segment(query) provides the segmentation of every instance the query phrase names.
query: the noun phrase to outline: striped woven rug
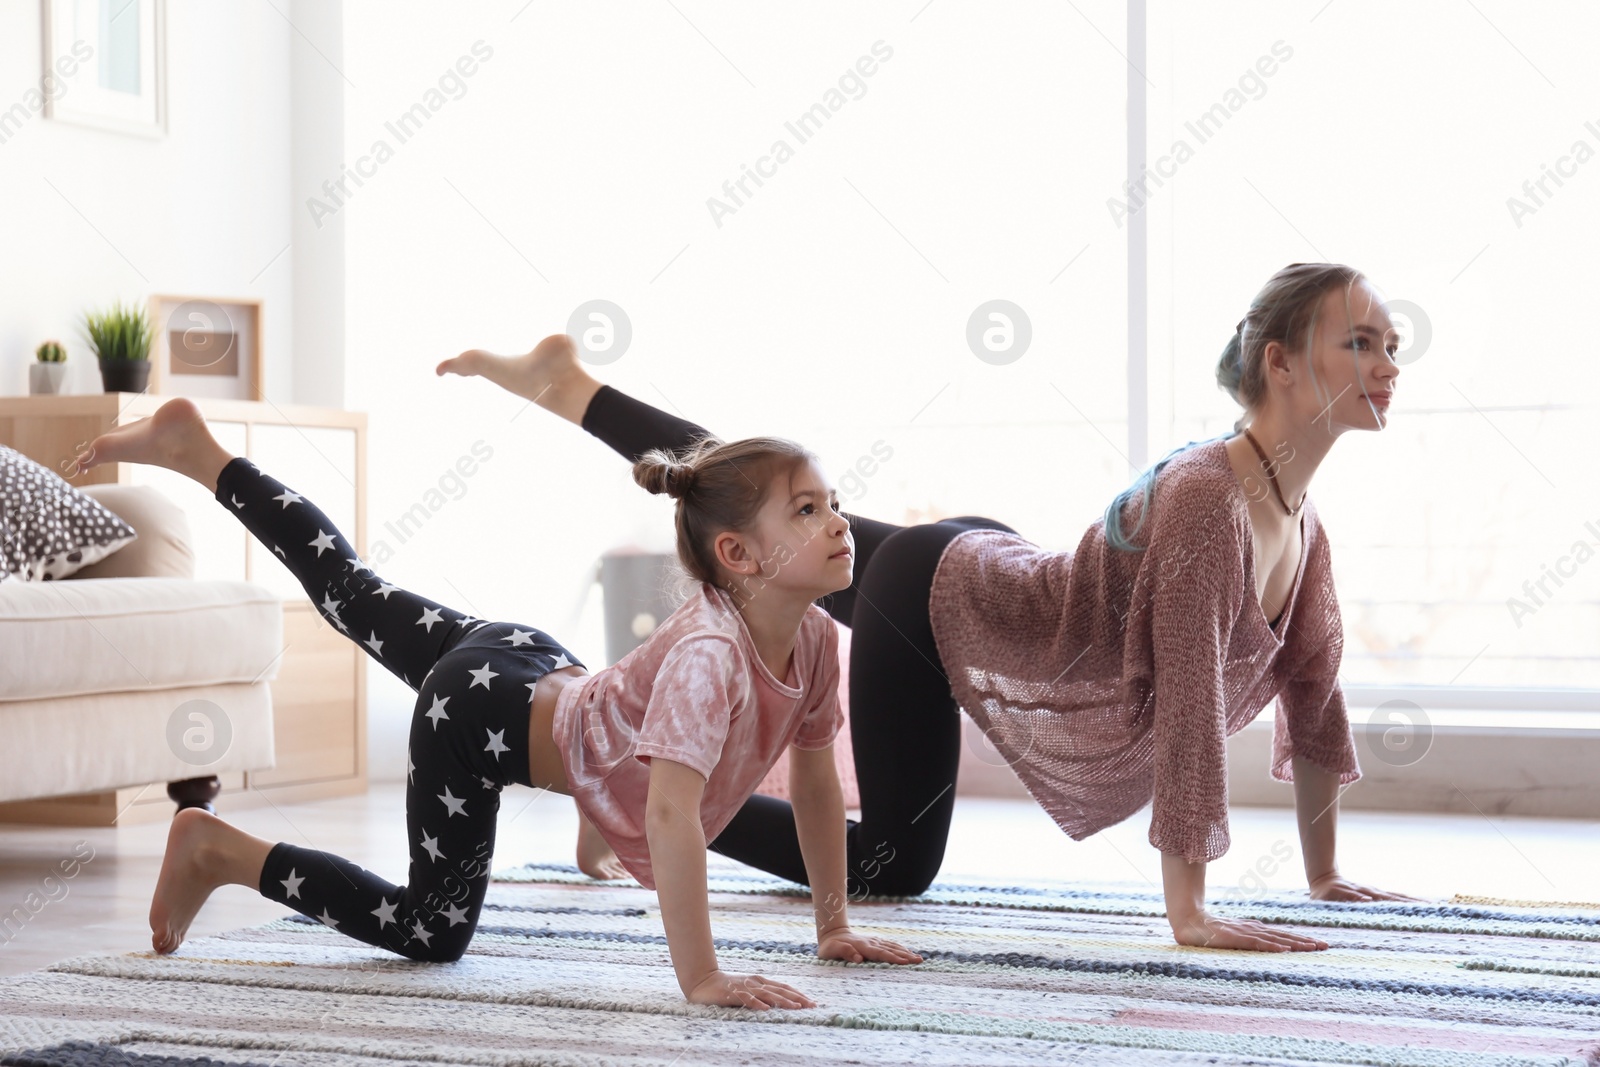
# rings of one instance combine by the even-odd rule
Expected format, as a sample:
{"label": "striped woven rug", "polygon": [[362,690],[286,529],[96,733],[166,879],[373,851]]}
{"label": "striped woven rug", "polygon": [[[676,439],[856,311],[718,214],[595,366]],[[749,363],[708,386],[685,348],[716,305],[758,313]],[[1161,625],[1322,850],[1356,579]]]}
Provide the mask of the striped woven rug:
{"label": "striped woven rug", "polygon": [[1008,1064],[1363,1064],[1423,1067],[1600,1063],[1600,910],[1481,900],[1423,905],[1327,905],[1283,894],[1219,903],[1230,912],[1315,930],[1333,947],[1323,953],[1265,954],[1182,949],[1172,944],[1157,895],[1146,886],[942,883],[918,899],[852,905],[854,923],[919,949],[927,962],[911,968],[816,961],[803,890],[712,857],[713,923],[724,968],[786,979],[819,1002],[813,1010],[753,1012],[688,1006],[676,989],[654,895],[631,882],[593,883],[569,867],[527,867],[497,872],[482,924],[467,956],[456,964],[418,964],[357,943],[300,916],[189,943],[170,958],[144,953],[71,959],[46,970],[0,980],[0,1064],[212,1065],[606,1064]]}

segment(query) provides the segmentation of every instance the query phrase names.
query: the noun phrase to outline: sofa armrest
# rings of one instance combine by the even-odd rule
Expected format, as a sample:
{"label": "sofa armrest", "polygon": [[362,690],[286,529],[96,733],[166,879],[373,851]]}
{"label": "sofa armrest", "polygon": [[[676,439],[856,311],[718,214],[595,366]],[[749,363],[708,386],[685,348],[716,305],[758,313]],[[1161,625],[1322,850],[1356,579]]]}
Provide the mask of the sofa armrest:
{"label": "sofa armrest", "polygon": [[186,512],[152,486],[110,483],[83,485],[80,490],[129,523],[138,534],[136,539],[93,565],[80,569],[65,579],[136,577],[171,577],[193,579],[195,575],[195,556]]}

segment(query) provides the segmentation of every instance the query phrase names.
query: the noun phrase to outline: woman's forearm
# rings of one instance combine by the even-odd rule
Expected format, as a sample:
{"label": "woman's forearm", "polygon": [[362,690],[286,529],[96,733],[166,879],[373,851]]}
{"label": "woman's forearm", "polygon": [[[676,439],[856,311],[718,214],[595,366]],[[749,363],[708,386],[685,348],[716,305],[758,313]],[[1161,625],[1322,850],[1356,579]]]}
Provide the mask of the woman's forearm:
{"label": "woman's forearm", "polygon": [[1207,863],[1191,862],[1176,854],[1162,853],[1163,887],[1168,919],[1175,931],[1198,915],[1204,914],[1204,905]]}
{"label": "woman's forearm", "polygon": [[1339,774],[1328,771],[1297,755],[1292,764],[1297,820],[1308,885],[1335,873],[1337,869],[1335,851],[1339,788]]}

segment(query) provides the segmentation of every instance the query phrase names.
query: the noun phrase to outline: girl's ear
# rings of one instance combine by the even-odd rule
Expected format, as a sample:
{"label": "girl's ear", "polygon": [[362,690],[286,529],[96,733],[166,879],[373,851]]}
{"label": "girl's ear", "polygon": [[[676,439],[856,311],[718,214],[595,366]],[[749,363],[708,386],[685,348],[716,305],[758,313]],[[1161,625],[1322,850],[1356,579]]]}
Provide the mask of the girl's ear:
{"label": "girl's ear", "polygon": [[743,536],[731,531],[725,531],[716,537],[713,544],[714,555],[720,565],[731,574],[754,574],[760,571],[760,562]]}

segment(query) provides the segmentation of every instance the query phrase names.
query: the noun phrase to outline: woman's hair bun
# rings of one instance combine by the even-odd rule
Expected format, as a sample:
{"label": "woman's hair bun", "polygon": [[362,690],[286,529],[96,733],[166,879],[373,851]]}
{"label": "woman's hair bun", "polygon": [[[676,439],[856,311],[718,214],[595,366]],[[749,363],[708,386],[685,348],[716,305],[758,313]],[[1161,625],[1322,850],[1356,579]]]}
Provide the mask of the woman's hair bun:
{"label": "woman's hair bun", "polygon": [[653,450],[644,455],[635,463],[633,473],[636,483],[653,494],[664,494],[680,500],[690,491],[695,471],[694,467],[660,450]]}

